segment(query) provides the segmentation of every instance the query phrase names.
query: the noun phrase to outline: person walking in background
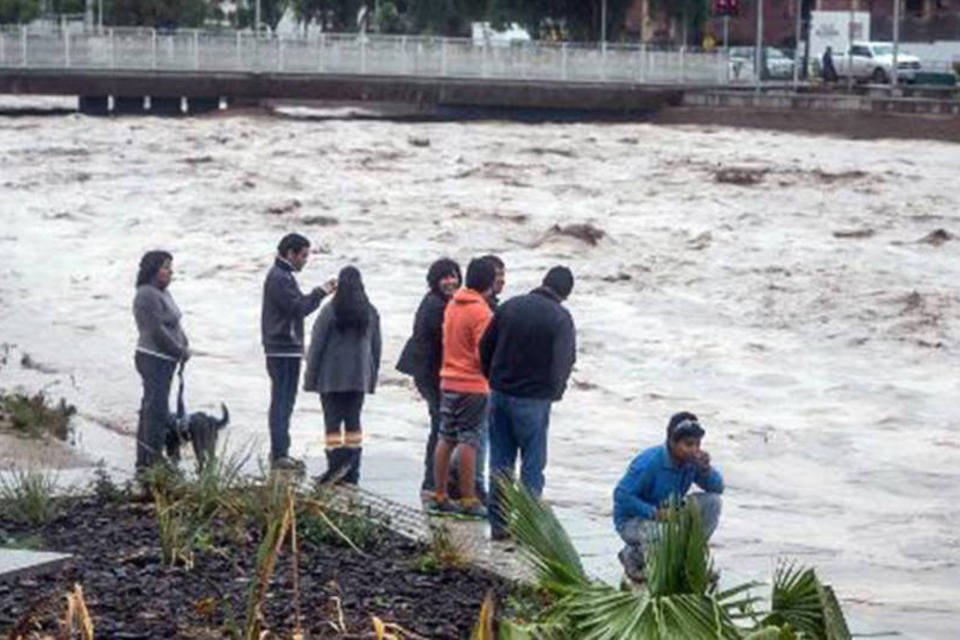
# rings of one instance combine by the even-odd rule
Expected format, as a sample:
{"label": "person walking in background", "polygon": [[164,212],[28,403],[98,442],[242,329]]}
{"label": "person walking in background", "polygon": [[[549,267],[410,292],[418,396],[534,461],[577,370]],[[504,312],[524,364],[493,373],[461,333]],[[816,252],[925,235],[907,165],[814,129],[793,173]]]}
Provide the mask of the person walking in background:
{"label": "person walking in background", "polygon": [[[718,525],[724,484],[721,474],[712,466],[709,454],[700,447],[705,432],[695,414],[681,411],[671,417],[667,427],[665,444],[648,448],[634,458],[614,492],[614,525],[625,544],[619,554],[626,576],[637,584],[645,580],[645,565],[644,550],[650,538],[656,531],[656,523],[664,519],[667,512],[666,507],[671,500],[679,503],[690,499],[699,509],[705,538],[709,540]],[[694,483],[705,492],[686,495]]]}
{"label": "person walking in background", "polygon": [[349,265],[339,272],[337,289],[331,302],[321,310],[313,327],[303,390],[319,392],[323,410],[326,435],[327,470],[320,479],[320,483],[335,480],[357,485],[362,453],[362,430],[360,417],[365,395],[375,393],[381,354],[381,337],[379,314],[367,297],[359,270]]}
{"label": "person walking in background", "polygon": [[450,299],[462,283],[461,269],[456,262],[448,258],[441,258],[430,265],[426,278],[428,290],[422,299],[415,315],[412,334],[405,345],[396,366],[397,370],[413,377],[415,386],[428,407],[430,426],[424,458],[424,470],[421,485],[421,498],[425,500],[434,497],[434,455],[440,428],[440,372],[443,354],[443,321],[445,309]]}
{"label": "person walking in background", "polygon": [[822,58],[821,71],[821,75],[824,82],[829,83],[837,83],[838,77],[833,60],[832,47],[828,46],[826,48]]}
{"label": "person walking in background", "polygon": [[[427,504],[428,511],[434,513],[452,513],[470,517],[486,518],[486,508],[477,498],[475,491],[475,471],[476,457],[486,425],[486,416],[488,385],[480,366],[479,343],[490,319],[491,312],[486,300],[491,292],[495,277],[495,268],[489,261],[478,258],[471,261],[467,270],[465,287],[457,291],[445,309],[443,329],[443,361],[440,373],[441,385],[441,428],[434,459],[435,477],[435,495]],[[456,449],[460,458],[460,500],[456,502],[449,500],[446,492],[451,456]]]}
{"label": "person walking in background", "polygon": [[308,260],[310,243],[304,236],[292,233],[283,237],[278,245],[276,260],[265,277],[261,317],[261,334],[266,357],[266,366],[271,382],[271,400],[269,412],[269,425],[271,444],[271,468],[283,470],[295,470],[304,468],[302,462],[289,457],[290,437],[290,420],[295,403],[304,348],[304,318],[318,308],[322,299],[336,289],[336,280],[331,279],[305,296],[301,291],[293,274],[302,270]]}
{"label": "person walking in background", "polygon": [[162,460],[170,409],[169,398],[173,376],[179,363],[185,363],[190,357],[189,342],[180,324],[181,314],[168,289],[173,277],[172,255],[165,251],[156,250],[145,253],[141,258],[136,279],[136,292],[133,302],[133,312],[138,332],[138,337],[135,355],[135,366],[142,380],[143,390],[137,430],[136,469],[141,471]]}
{"label": "person walking in background", "polygon": [[518,453],[521,459],[521,483],[534,496],[539,498],[545,485],[544,472],[547,462],[547,440],[551,403],[561,399],[575,360],[575,328],[571,315],[562,305],[572,291],[574,280],[569,268],[559,266],[549,269],[540,287],[527,294],[512,298],[498,308],[479,344],[483,374],[490,380],[490,481],[491,495],[489,509],[492,539],[501,540],[507,537],[506,524],[496,483],[499,477],[513,478]]}

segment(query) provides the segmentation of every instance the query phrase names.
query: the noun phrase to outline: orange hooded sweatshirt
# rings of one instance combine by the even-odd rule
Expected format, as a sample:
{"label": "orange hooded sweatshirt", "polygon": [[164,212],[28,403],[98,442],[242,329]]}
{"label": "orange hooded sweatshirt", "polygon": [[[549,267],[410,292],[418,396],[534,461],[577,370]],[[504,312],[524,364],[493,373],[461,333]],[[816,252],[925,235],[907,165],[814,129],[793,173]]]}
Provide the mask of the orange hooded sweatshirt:
{"label": "orange hooded sweatshirt", "polygon": [[492,317],[492,313],[486,300],[478,291],[461,287],[445,308],[443,328],[443,359],[440,373],[441,389],[462,393],[489,393],[488,383],[482,372],[479,351],[479,343]]}

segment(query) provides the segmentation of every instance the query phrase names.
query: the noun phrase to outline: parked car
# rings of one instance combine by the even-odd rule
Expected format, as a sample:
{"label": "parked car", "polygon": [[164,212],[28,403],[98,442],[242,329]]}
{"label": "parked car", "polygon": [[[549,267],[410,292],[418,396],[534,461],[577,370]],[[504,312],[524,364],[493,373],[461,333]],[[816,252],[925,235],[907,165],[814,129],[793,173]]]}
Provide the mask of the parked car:
{"label": "parked car", "polygon": [[[850,76],[857,80],[885,83],[890,82],[893,76],[893,43],[864,41],[853,43],[846,54],[839,55],[834,54],[834,63],[838,76],[842,78]],[[897,75],[899,81],[912,82],[916,77],[917,72],[921,70],[920,60],[915,56],[905,53],[901,49],[897,57]]]}
{"label": "parked car", "polygon": [[[731,47],[729,53],[730,77],[735,80],[748,80],[754,78],[754,57],[755,47],[746,46],[744,47]],[[794,61],[781,50],[773,47],[764,47],[763,51],[766,70],[765,77],[773,79],[787,79],[793,76]]]}

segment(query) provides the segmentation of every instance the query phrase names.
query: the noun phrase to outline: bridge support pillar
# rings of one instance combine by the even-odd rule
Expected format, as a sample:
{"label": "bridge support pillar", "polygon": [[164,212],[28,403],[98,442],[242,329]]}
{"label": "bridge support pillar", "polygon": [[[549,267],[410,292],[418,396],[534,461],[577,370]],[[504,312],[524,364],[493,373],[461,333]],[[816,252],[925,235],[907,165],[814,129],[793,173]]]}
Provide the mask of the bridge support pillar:
{"label": "bridge support pillar", "polygon": [[120,115],[141,115],[146,113],[144,106],[144,96],[118,96],[114,98],[113,113]]}
{"label": "bridge support pillar", "polygon": [[109,96],[80,96],[78,100],[78,109],[80,113],[87,115],[95,115],[102,116],[109,115]]}
{"label": "bridge support pillar", "polygon": [[182,115],[181,106],[181,97],[150,96],[150,115],[173,116],[177,116]]}

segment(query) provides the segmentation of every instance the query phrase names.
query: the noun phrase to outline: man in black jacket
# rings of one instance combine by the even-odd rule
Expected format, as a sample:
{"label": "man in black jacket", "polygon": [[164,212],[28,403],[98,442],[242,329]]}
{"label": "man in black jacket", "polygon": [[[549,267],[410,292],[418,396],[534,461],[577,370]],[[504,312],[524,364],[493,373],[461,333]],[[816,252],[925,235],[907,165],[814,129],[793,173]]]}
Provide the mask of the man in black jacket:
{"label": "man in black jacket", "polygon": [[432,497],[434,493],[434,452],[438,439],[440,423],[440,371],[442,359],[442,329],[445,308],[451,296],[460,286],[462,278],[459,264],[448,258],[441,258],[430,265],[426,278],[429,289],[423,298],[416,312],[412,334],[404,347],[396,367],[401,372],[413,376],[416,388],[427,403],[430,420],[430,428],[424,456],[424,473],[421,485],[421,497]]}
{"label": "man in black jacket", "polygon": [[283,237],[278,245],[278,253],[274,263],[268,272],[264,284],[261,322],[262,342],[265,350],[267,370],[271,380],[271,401],[269,413],[269,424],[271,443],[271,467],[278,469],[302,469],[302,462],[289,457],[290,439],[289,435],[290,419],[294,406],[299,383],[301,360],[304,353],[304,317],[315,311],[324,297],[335,290],[337,282],[333,278],[304,296],[292,274],[302,270],[309,257],[310,243],[303,235],[292,233]]}
{"label": "man in black jacket", "polygon": [[495,481],[500,475],[513,477],[518,452],[521,458],[521,482],[532,495],[539,497],[543,491],[547,446],[547,436],[551,403],[561,399],[575,360],[575,329],[571,314],[561,305],[573,289],[573,275],[567,267],[558,266],[550,269],[540,287],[527,294],[510,299],[498,308],[480,343],[480,353],[483,370],[491,386],[490,455],[491,499],[489,513],[492,537],[496,540],[506,538],[505,525]]}

